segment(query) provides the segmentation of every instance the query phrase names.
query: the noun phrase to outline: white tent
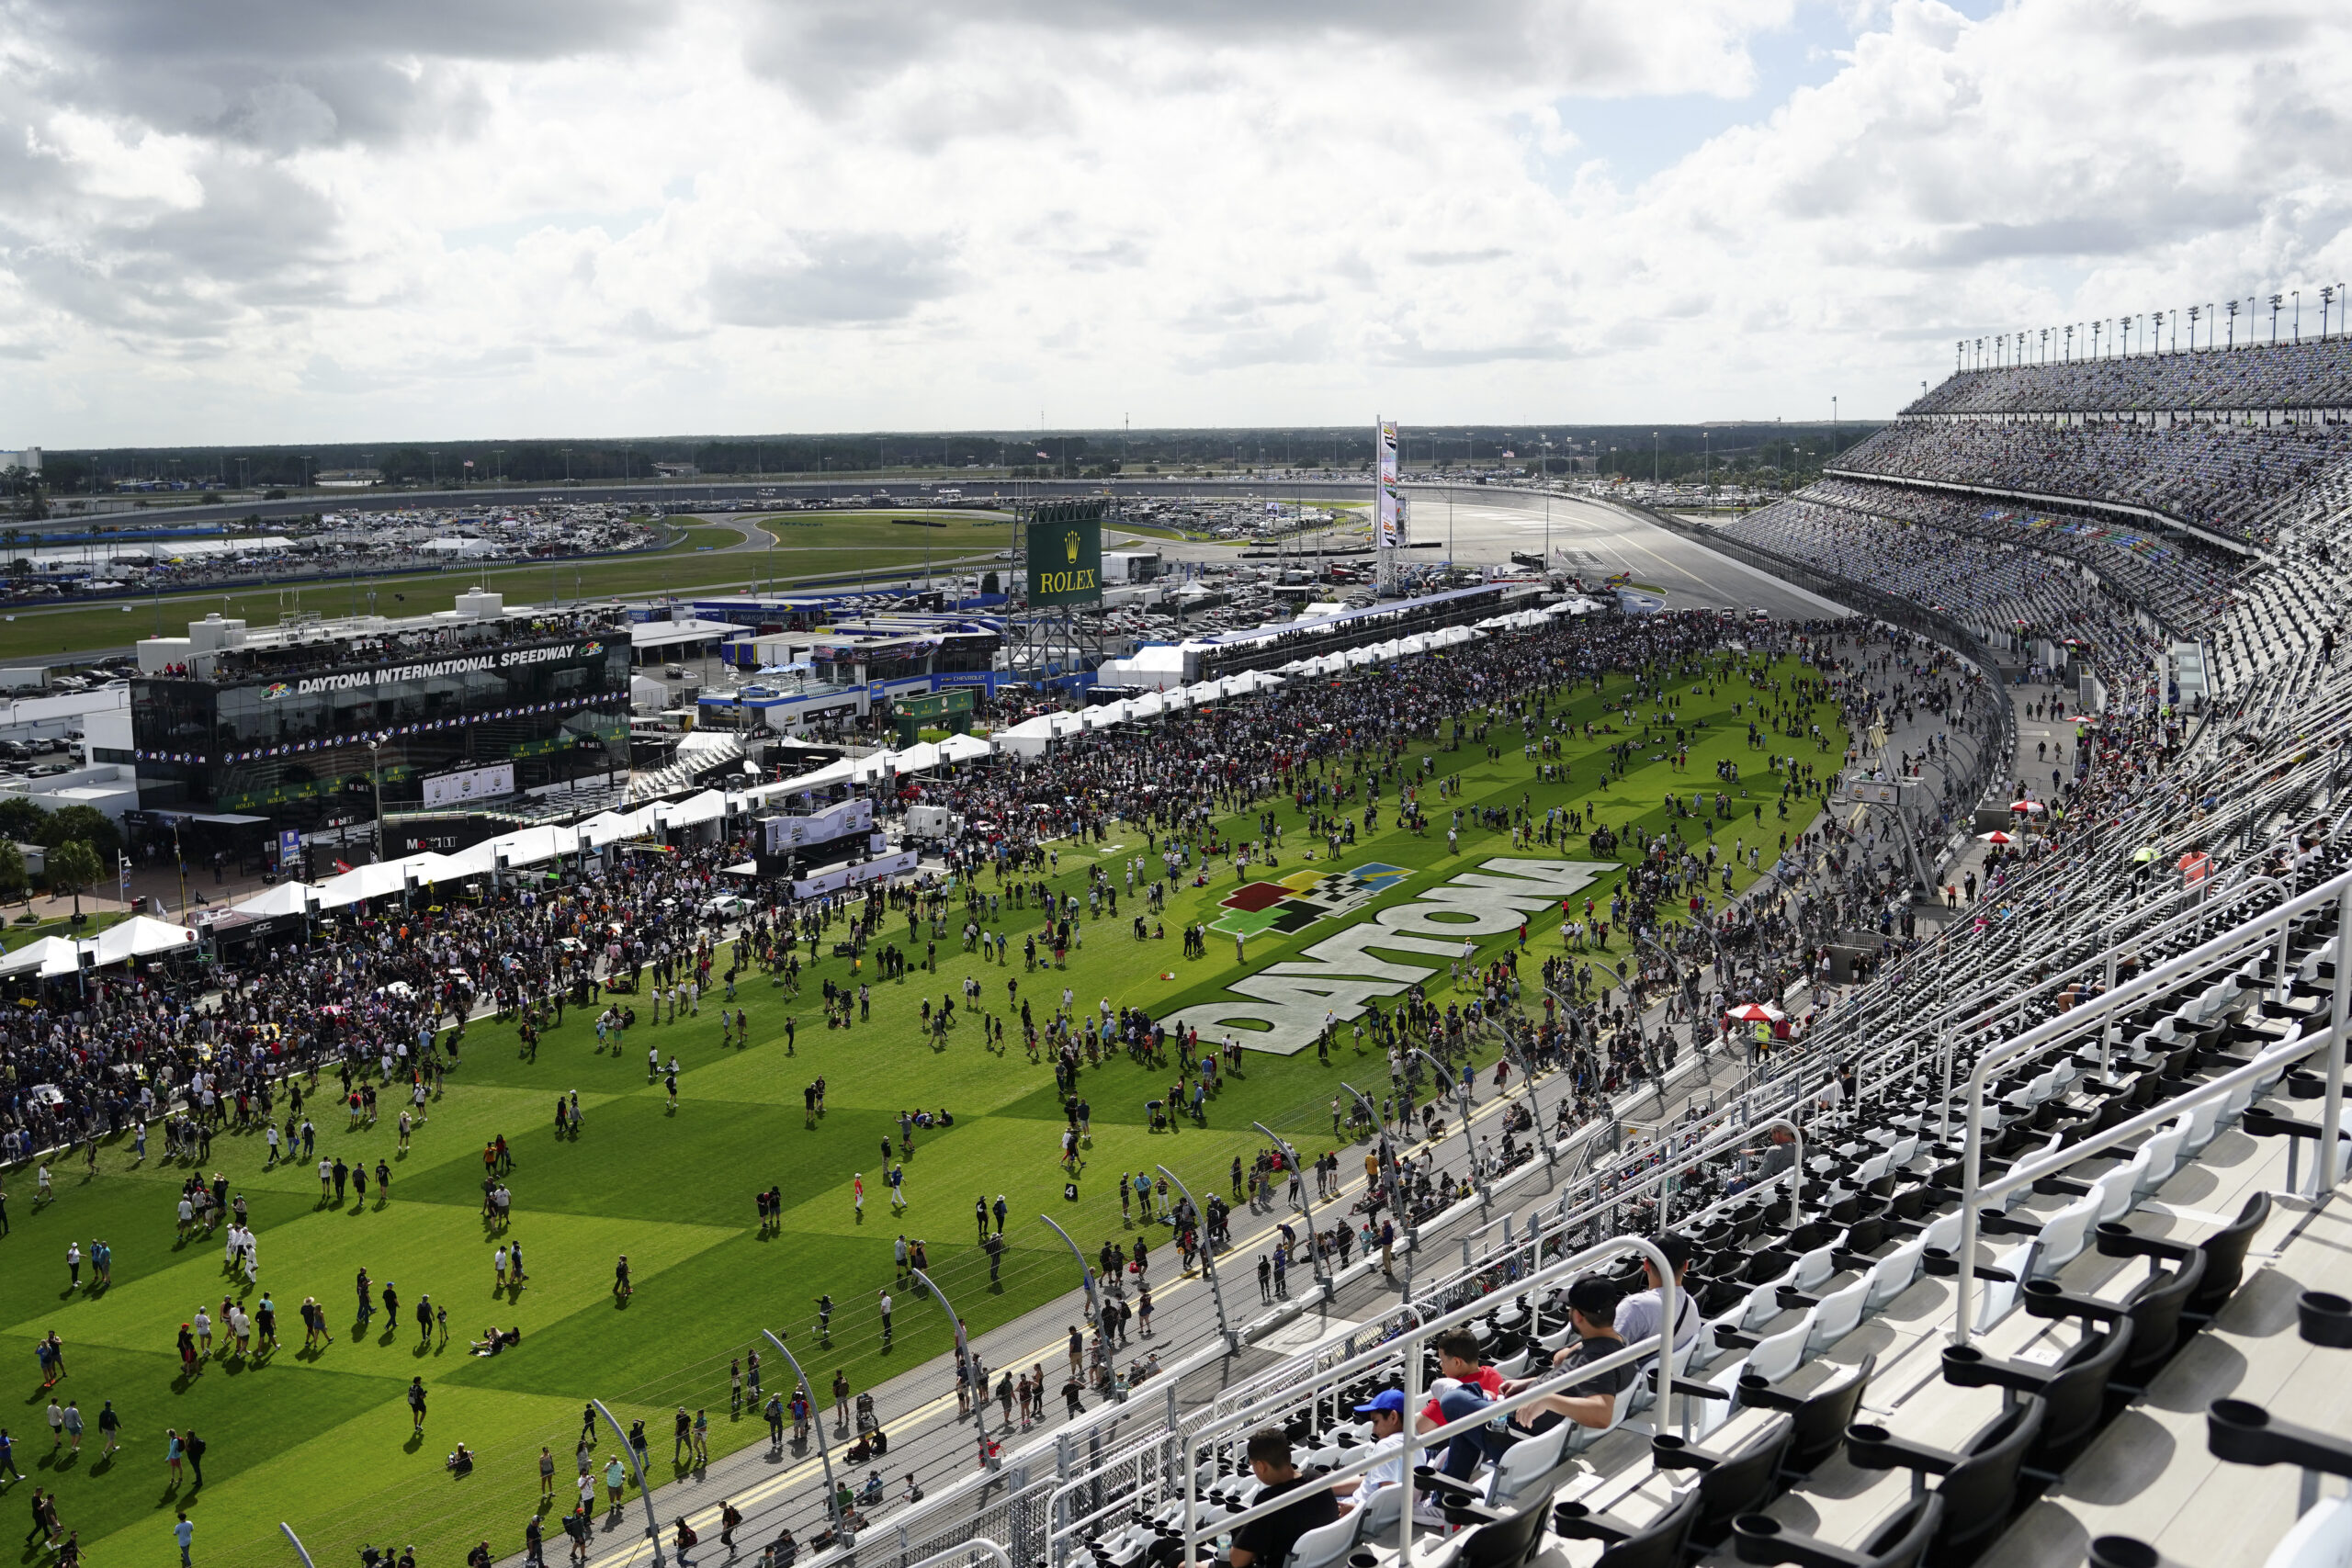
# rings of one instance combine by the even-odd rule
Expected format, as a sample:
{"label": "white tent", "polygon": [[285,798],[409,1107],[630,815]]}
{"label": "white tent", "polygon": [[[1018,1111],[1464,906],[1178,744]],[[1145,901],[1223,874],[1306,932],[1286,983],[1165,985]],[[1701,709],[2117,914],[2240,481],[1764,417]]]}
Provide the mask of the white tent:
{"label": "white tent", "polygon": [[490,849],[510,867],[526,867],[551,861],[577,847],[578,833],[544,826],[528,828],[488,840]]}
{"label": "white tent", "polygon": [[1477,635],[1471,628],[1462,626],[1454,626],[1440,629],[1430,639],[1433,645],[1449,647],[1464,645],[1476,639]]}
{"label": "white tent", "polygon": [[405,877],[398,866],[389,862],[360,866],[352,871],[326,880],[319,886],[319,906],[324,908],[340,908],[374,897],[401,893],[405,885]]}
{"label": "white tent", "polygon": [[787,795],[802,793],[854,781],[855,773],[854,763],[844,758],[811,772],[783,782],[776,789],[776,793]]}
{"label": "white tent", "polygon": [[889,777],[897,769],[896,754],[886,750],[853,761],[851,764],[851,778],[853,782],[867,782]]}
{"label": "white tent", "polygon": [[591,818],[580,825],[576,832],[579,846],[598,851],[611,843],[635,837],[650,830],[653,824],[652,807],[641,807],[626,813],[606,812]]}
{"label": "white tent", "polygon": [[0,976],[35,972],[44,976],[73,973],[77,965],[77,944],[68,940],[55,937],[43,937],[0,959]]}
{"label": "white tent", "polygon": [[1130,705],[1131,716],[1139,720],[1160,716],[1169,709],[1170,704],[1160,693],[1153,692],[1133,700]]}
{"label": "white tent", "polygon": [[1130,716],[1129,704],[1125,699],[1109,704],[1093,706],[1081,710],[1080,716],[1087,729],[1107,728],[1127,721]]}
{"label": "white tent", "polygon": [[942,764],[941,748],[934,743],[924,742],[897,755],[896,764],[899,772],[910,773],[929,771]]}
{"label": "white tent", "polygon": [[987,739],[967,734],[951,736],[938,744],[938,751],[944,761],[954,762],[974,760],[992,755],[993,748]]}
{"label": "white tent", "polygon": [[419,886],[458,882],[473,874],[469,866],[456,857],[431,852],[424,852],[395,863],[411,874]]}
{"label": "white tent", "polygon": [[198,940],[195,930],[138,915],[99,932],[95,943],[96,964],[103,965],[189,947]]}
{"label": "white tent", "polygon": [[999,732],[996,739],[1001,748],[1017,755],[1036,756],[1044,753],[1054,732],[1052,715],[1040,715],[1023,721]]}
{"label": "white tent", "polygon": [[656,806],[657,822],[667,829],[673,829],[723,818],[726,809],[726,797],[717,790],[707,790],[682,802]]}
{"label": "white tent", "polygon": [[271,888],[260,896],[232,906],[233,912],[262,918],[302,914],[314,897],[316,889],[301,882],[286,882]]}
{"label": "white tent", "polygon": [[496,852],[492,842],[486,840],[445,858],[447,868],[443,880],[455,882],[469,876],[488,874],[496,870]]}
{"label": "white tent", "polygon": [[1246,671],[1234,682],[1236,688],[1243,692],[1257,692],[1276,689],[1285,683],[1282,676],[1264,671]]}

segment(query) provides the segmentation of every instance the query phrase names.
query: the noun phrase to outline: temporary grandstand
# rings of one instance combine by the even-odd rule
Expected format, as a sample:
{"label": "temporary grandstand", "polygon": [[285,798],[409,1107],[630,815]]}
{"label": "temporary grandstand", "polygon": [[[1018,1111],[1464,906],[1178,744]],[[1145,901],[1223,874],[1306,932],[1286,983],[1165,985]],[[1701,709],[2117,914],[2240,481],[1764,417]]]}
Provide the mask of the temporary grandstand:
{"label": "temporary grandstand", "polygon": [[[2318,1480],[2352,1474],[2352,1412],[2335,1391],[2352,1337],[2352,1221],[2343,1205],[2343,1077],[2352,983],[2338,951],[2352,908],[2352,688],[2334,654],[2352,524],[2342,411],[2348,354],[2342,344],[2133,361],[2128,370],[2029,368],[1957,376],[1853,454],[1844,473],[1712,536],[1748,558],[2052,649],[2099,677],[2105,711],[2089,716],[2065,815],[1974,912],[1900,958],[1725,1103],[1617,1145],[1541,1146],[1472,1203],[1489,1222],[1458,1261],[1424,1259],[1370,1317],[1329,1323],[1309,1304],[1278,1314],[1288,1326],[1204,1343],[1155,1386],[1009,1456],[896,1519],[896,1542],[855,1551],[908,1568],[936,1557],[1124,1568],[1217,1559],[1238,1529],[1293,1509],[1283,1568],[1673,1568],[1685,1563],[2132,1565],[2341,1565],[2352,1552],[2352,1504]],[[1571,1317],[1570,1287],[1587,1277],[1652,1297],[1622,1348]],[[2184,713],[2164,674],[2185,639],[2209,657],[2210,700]],[[1383,1440],[1363,1408],[1393,1389],[1409,1416],[1443,1395],[1436,1418]],[[1251,1438],[1279,1432],[1303,1481],[1250,1463]],[[1465,1359],[1499,1372],[1498,1398],[1462,1397]],[[1324,1287],[1327,1301],[1378,1265],[1368,1258]],[[1544,1421],[1546,1403],[1574,1393],[1574,1417]]]}

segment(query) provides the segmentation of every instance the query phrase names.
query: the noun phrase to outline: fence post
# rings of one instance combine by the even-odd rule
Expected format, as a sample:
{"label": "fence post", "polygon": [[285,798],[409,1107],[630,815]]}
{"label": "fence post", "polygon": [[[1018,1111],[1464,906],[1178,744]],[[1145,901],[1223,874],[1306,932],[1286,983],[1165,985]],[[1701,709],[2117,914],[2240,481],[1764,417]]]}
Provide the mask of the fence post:
{"label": "fence post", "polygon": [[1063,1533],[1066,1504],[1061,1489],[1069,1477],[1071,1466],[1071,1444],[1067,1430],[1055,1434],[1055,1469],[1056,1487],[1048,1517],[1048,1527],[1051,1533],[1051,1557],[1056,1568],[1059,1568],[1068,1562],[1069,1547]]}

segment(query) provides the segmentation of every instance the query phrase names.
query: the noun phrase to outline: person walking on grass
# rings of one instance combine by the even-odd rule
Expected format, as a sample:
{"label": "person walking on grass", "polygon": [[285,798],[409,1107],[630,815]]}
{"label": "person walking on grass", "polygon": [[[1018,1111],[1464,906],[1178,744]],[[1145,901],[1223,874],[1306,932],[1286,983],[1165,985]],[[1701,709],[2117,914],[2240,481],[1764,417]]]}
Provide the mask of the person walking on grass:
{"label": "person walking on grass", "polygon": [[192,1568],[192,1558],[191,1553],[194,1527],[184,1508],[176,1511],[174,1536],[179,1551],[181,1568]]}
{"label": "person walking on grass", "polygon": [[413,1415],[413,1432],[420,1436],[426,1413],[427,1394],[420,1376],[413,1376],[406,1393],[406,1399]]}

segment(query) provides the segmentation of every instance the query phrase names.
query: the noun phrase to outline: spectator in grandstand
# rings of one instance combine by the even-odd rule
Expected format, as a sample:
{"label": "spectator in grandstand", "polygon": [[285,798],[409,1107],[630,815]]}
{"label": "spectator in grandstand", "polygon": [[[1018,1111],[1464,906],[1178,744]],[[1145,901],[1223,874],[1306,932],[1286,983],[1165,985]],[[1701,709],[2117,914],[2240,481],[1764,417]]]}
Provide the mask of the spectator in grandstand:
{"label": "spectator in grandstand", "polygon": [[[1614,1320],[1614,1330],[1625,1343],[1637,1343],[1658,1334],[1662,1313],[1661,1282],[1655,1262],[1645,1257],[1644,1269],[1647,1288],[1629,1296],[1618,1306]],[[1700,1332],[1702,1314],[1690,1292],[1683,1289],[1685,1274],[1695,1249],[1688,1235],[1670,1232],[1657,1238],[1656,1247],[1673,1269],[1676,1285],[1676,1328],[1673,1340],[1678,1348],[1690,1344]]]}
{"label": "spectator in grandstand", "polygon": [[[1622,1303],[1622,1293],[1613,1281],[1589,1273],[1572,1280],[1568,1292],[1570,1320],[1577,1339],[1554,1355],[1551,1377],[1509,1381],[1502,1390],[1507,1397],[1542,1382],[1546,1383],[1626,1348],[1613,1323]],[[1548,1394],[1516,1416],[1535,1435],[1550,1430],[1564,1419],[1591,1429],[1605,1430],[1614,1423],[1616,1399],[1635,1382],[1634,1367],[1625,1365],[1594,1373],[1569,1385],[1565,1392]]]}
{"label": "spectator in grandstand", "polygon": [[[1335,1522],[1339,1516],[1338,1502],[1327,1489],[1314,1493],[1246,1524],[1237,1531],[1227,1559],[1232,1568],[1251,1568],[1254,1563],[1267,1568],[1283,1568],[1298,1539],[1309,1530]],[[1252,1500],[1252,1506],[1264,1506],[1306,1483],[1306,1478],[1294,1467],[1288,1437],[1277,1428],[1263,1428],[1252,1434],[1247,1442],[1247,1459],[1261,1488]]]}
{"label": "spectator in grandstand", "polygon": [[[1424,1433],[1476,1414],[1503,1395],[1505,1380],[1498,1369],[1482,1361],[1476,1335],[1459,1327],[1440,1336],[1436,1343],[1440,1376],[1431,1383],[1431,1395],[1416,1421],[1416,1432]],[[1459,1480],[1470,1477],[1481,1459],[1497,1458],[1517,1439],[1481,1425],[1449,1440],[1440,1472]]]}
{"label": "spectator in grandstand", "polygon": [[1384,1486],[1403,1485],[1408,1456],[1404,1450],[1403,1432],[1405,1400],[1402,1390],[1391,1389],[1383,1391],[1367,1403],[1354,1407],[1357,1414],[1367,1417],[1374,1438],[1373,1456],[1379,1461],[1359,1478],[1340,1483],[1332,1488],[1334,1496],[1343,1499],[1349,1506],[1361,1506]]}

